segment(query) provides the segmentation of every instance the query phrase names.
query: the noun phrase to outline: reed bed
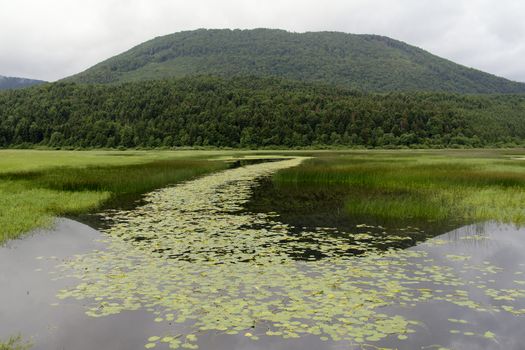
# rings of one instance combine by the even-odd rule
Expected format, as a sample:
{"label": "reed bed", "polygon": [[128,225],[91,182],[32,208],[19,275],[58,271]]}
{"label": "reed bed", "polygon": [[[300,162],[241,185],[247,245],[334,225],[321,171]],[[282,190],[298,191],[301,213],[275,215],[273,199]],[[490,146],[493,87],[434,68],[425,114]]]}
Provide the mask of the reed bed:
{"label": "reed bed", "polygon": [[[28,171],[24,164],[19,168],[24,170],[0,173],[0,244],[10,239],[16,238],[32,229],[49,226],[53,221],[53,217],[79,214],[97,209],[120,196],[144,193],[155,189],[228,167],[224,162],[182,158],[157,160],[131,157],[127,161],[132,164],[122,165],[122,157],[115,157],[116,166],[107,160],[101,165],[93,165],[91,159],[82,165],[78,160],[75,153],[70,153],[74,166],[66,166],[62,160],[59,166],[44,168],[38,167]],[[24,163],[22,158],[19,163]]]}
{"label": "reed bed", "polygon": [[495,156],[489,153],[484,158],[477,153],[470,158],[467,153],[456,154],[422,153],[411,155],[406,152],[374,153],[367,154],[338,154],[312,159],[295,168],[282,171],[275,175],[273,181],[277,186],[300,187],[314,191],[321,188],[325,191],[345,191],[344,209],[352,216],[367,216],[387,220],[414,219],[432,221],[454,220],[459,221],[471,221],[494,220],[519,224],[525,223],[525,164],[522,160]]}

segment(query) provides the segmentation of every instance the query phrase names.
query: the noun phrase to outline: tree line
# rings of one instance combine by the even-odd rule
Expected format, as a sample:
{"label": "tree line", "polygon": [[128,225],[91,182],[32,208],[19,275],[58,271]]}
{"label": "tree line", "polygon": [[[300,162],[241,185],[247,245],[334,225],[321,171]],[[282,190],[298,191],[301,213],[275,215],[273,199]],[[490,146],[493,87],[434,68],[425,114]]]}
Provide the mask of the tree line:
{"label": "tree line", "polygon": [[0,147],[29,147],[42,146],[68,148],[141,148],[199,146],[259,148],[264,147],[290,147],[355,146],[378,147],[473,147],[515,145],[523,145],[525,138],[525,95],[465,95],[446,93],[366,93],[332,86],[294,82],[273,78],[246,77],[229,79],[205,76],[189,78],[136,82],[113,85],[88,85],[62,82],[0,93]]}

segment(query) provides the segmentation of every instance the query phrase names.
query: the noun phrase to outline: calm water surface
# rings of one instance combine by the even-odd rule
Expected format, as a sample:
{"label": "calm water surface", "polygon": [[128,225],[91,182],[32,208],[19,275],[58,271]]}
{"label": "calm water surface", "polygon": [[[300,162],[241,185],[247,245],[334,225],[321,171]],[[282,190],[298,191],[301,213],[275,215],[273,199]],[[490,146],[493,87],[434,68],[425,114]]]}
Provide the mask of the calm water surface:
{"label": "calm water surface", "polygon": [[[0,248],[0,337],[20,333],[35,344],[34,349],[50,350],[59,349],[143,349],[145,339],[152,334],[186,332],[184,325],[153,324],[147,311],[132,311],[101,318],[92,318],[85,315],[83,303],[75,300],[58,301],[55,297],[58,291],[74,281],[53,280],[52,272],[57,262],[94,249],[105,249],[97,240],[101,237],[100,233],[82,224],[66,219],[58,220],[56,229],[51,231],[41,231],[29,237],[11,242],[6,247]],[[423,325],[405,341],[399,341],[394,339],[373,345],[404,349],[421,349],[435,344],[452,349],[522,349],[525,342],[525,317],[503,312],[481,312],[443,302],[435,301],[408,307],[388,306],[384,311],[403,315],[412,320],[420,320]],[[469,255],[471,265],[489,263],[503,269],[498,273],[487,277],[487,289],[496,284],[499,288],[516,288],[514,281],[525,280],[525,229],[494,223],[487,223],[462,227],[437,237],[439,244],[422,245],[411,248],[428,252],[431,258],[456,268],[459,274],[463,263],[447,261],[446,255]],[[224,350],[229,349],[347,349],[349,344],[321,342],[317,336],[307,336],[299,339],[287,340],[274,337],[263,337],[258,341],[252,341],[243,336],[222,335],[213,332],[199,336],[200,349]],[[505,301],[495,302],[486,297],[476,284],[466,290],[485,304],[505,304]],[[465,270],[462,274],[466,281],[475,281],[477,274]],[[486,339],[480,335],[485,331],[492,331],[496,336],[496,341]],[[450,334],[451,329],[467,332],[472,331],[477,335]],[[512,302],[515,307],[525,308],[525,299]],[[465,320],[466,324],[451,324],[448,319]]]}
{"label": "calm water surface", "polygon": [[[385,314],[400,315],[417,323],[405,340],[390,336],[380,341],[365,342],[377,347],[408,349],[436,349],[440,348],[461,349],[524,349],[525,335],[525,229],[491,222],[451,229],[439,235],[439,229],[425,231],[420,227],[408,226],[388,228],[376,225],[363,226],[349,220],[338,221],[330,228],[327,220],[308,218],[297,213],[293,216],[294,224],[289,231],[289,235],[299,235],[302,230],[310,231],[317,226],[324,226],[323,232],[352,242],[355,234],[367,234],[373,237],[370,244],[386,250],[390,247],[426,254],[424,259],[406,259],[403,269],[405,275],[417,276],[423,269],[436,267],[458,277],[463,283],[459,286],[444,279],[438,289],[431,283],[421,283],[413,287],[436,296],[422,301],[386,304],[380,311]],[[191,323],[152,322],[151,310],[141,309],[98,318],[85,315],[86,306],[92,305],[92,300],[57,299],[56,295],[60,290],[76,286],[79,281],[69,278],[57,278],[57,264],[74,259],[76,254],[86,254],[96,250],[104,251],[108,247],[101,240],[105,235],[74,220],[59,219],[54,230],[43,230],[19,240],[12,241],[0,249],[0,338],[19,333],[35,344],[34,349],[50,350],[143,349],[147,338],[159,334],[191,334]],[[253,340],[241,334],[227,335],[217,331],[198,332],[198,346],[205,350],[239,350],[274,349],[278,350],[361,349],[372,348],[343,341],[322,341],[318,335],[304,335],[297,339],[265,336],[265,325],[257,325],[250,332],[261,336],[259,340]],[[456,295],[467,294],[478,306],[470,307],[449,302]],[[307,264],[307,256],[298,251],[295,264]],[[408,236],[402,243],[387,239],[391,234]],[[309,252],[308,257],[323,260],[322,252]],[[489,297],[487,290],[500,293],[499,298]],[[359,257],[360,252],[350,249],[347,253]],[[167,349],[167,345],[159,344],[155,348]],[[511,305],[513,312],[503,311]],[[290,216],[284,221],[291,222]]]}

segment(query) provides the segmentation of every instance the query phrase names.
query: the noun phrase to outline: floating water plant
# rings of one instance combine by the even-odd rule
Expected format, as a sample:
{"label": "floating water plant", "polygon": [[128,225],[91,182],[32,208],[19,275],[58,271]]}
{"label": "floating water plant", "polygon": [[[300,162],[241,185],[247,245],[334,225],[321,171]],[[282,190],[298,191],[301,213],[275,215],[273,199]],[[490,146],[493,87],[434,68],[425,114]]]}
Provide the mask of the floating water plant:
{"label": "floating water plant", "polygon": [[[275,215],[262,213],[256,214],[243,211],[243,204],[249,200],[254,180],[300,164],[302,158],[259,164],[220,172],[150,193],[146,198],[146,204],[136,209],[111,214],[106,217],[111,226],[106,230],[108,249],[79,256],[59,266],[63,276],[78,278],[79,284],[58,294],[59,299],[73,298],[87,301],[89,317],[102,317],[132,310],[151,310],[151,322],[173,322],[189,326],[188,334],[159,334],[143,340],[145,348],[167,347],[197,349],[199,333],[214,332],[233,336],[242,335],[251,341],[258,341],[261,337],[298,338],[308,335],[317,337],[321,340],[354,344],[373,344],[390,340],[405,341],[423,325],[417,320],[408,319],[393,310],[428,302],[441,302],[480,312],[505,312],[516,315],[521,312],[517,302],[525,298],[522,288],[517,283],[515,289],[486,289],[481,276],[497,276],[500,268],[488,262],[479,264],[464,256],[451,255],[440,260],[428,255],[424,247],[447,245],[443,241],[431,240],[417,250],[378,249],[374,243],[375,235],[349,232],[336,237],[327,235],[331,228],[319,228],[291,234],[291,227],[279,221]],[[489,300],[505,300],[505,305],[487,303],[463,290],[477,283]],[[495,335],[488,329],[460,330],[464,333],[471,333],[488,342],[494,341]],[[392,240],[404,240],[406,229],[390,233]],[[457,270],[466,270],[475,277],[470,281],[466,281]],[[465,323],[461,320],[450,319],[451,331]],[[315,259],[305,259],[313,250],[317,254]],[[368,229],[374,225],[363,224],[359,229]],[[359,255],[348,252],[361,251]]]}

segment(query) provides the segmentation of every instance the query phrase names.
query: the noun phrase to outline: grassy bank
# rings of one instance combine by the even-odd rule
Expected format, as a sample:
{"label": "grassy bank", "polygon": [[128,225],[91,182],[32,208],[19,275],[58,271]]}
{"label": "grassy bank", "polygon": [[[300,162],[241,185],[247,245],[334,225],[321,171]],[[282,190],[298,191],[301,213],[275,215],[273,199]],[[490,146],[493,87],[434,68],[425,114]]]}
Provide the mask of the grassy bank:
{"label": "grassy bank", "polygon": [[409,219],[431,221],[442,221],[446,220],[467,221],[496,220],[521,224],[525,223],[525,161],[518,159],[520,155],[511,156],[501,151],[490,151],[388,152],[373,152],[337,153],[309,160],[299,167],[282,171],[273,177],[273,183],[282,188],[302,188],[314,194],[333,191],[340,194],[344,191],[344,208],[350,215],[358,217],[369,217],[386,221]]}
{"label": "grassy bank", "polygon": [[138,194],[200,175],[225,168],[227,163],[219,161],[209,161],[205,159],[209,154],[197,152],[80,152],[0,151],[0,243],[18,236],[34,228],[49,226],[55,216],[77,214],[98,208],[109,201],[123,195]]}

